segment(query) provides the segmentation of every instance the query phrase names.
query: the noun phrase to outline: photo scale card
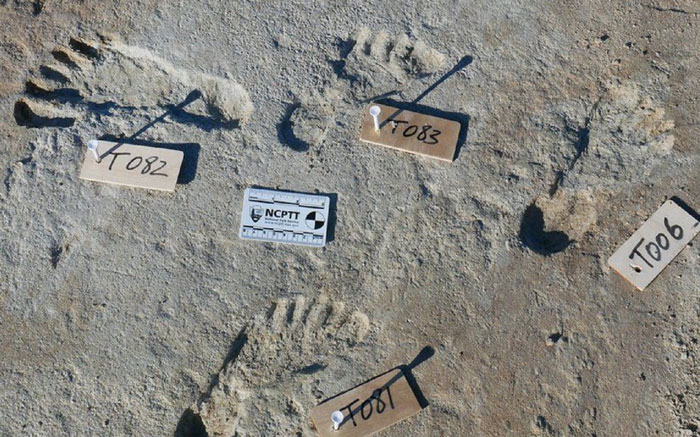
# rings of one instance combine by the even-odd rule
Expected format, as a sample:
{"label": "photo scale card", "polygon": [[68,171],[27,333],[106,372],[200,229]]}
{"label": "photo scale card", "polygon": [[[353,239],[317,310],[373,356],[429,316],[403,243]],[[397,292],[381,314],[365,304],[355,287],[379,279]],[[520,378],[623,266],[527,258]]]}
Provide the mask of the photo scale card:
{"label": "photo scale card", "polygon": [[293,244],[316,247],[322,247],[326,245],[330,203],[330,197],[321,195],[301,194],[267,189],[247,188],[244,193],[244,197],[239,235],[243,239],[272,242]]}

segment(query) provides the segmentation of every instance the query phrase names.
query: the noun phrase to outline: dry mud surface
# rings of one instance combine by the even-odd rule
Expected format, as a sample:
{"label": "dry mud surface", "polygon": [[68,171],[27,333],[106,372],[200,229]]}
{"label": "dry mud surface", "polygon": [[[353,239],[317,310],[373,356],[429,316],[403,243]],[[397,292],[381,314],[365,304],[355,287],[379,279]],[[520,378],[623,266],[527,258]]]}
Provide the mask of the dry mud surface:
{"label": "dry mud surface", "polygon": [[[429,405],[415,416],[384,431],[383,436],[697,436],[700,425],[700,250],[692,242],[645,291],[639,292],[607,267],[606,258],[668,198],[676,196],[697,210],[700,206],[700,34],[700,3],[691,0],[597,1],[583,2],[506,0],[377,2],[245,2],[0,0],[0,419],[1,436],[314,436],[307,411],[320,401],[398,365],[411,363],[427,346],[434,352],[411,371]],[[250,186],[331,194],[335,204],[333,238],[323,250],[244,241],[237,237],[243,190]],[[448,164],[358,142],[359,124],[367,101],[378,97],[462,122],[462,142],[456,161]],[[132,143],[182,149],[186,159],[175,193],[167,194],[82,181],[77,178],[88,139],[125,137]]]}

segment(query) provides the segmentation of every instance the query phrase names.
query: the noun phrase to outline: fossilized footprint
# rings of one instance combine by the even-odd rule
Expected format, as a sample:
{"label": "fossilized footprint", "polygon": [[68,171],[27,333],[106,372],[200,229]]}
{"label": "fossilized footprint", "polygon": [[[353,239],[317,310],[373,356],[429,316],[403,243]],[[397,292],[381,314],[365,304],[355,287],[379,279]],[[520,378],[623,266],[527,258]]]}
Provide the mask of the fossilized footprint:
{"label": "fossilized footprint", "polygon": [[405,33],[393,38],[383,30],[373,33],[368,28],[361,28],[353,34],[347,43],[348,49],[339,63],[341,66],[337,72],[341,81],[328,87],[321,92],[300,98],[295,104],[292,112],[288,117],[287,141],[291,147],[297,150],[305,150],[308,146],[321,144],[325,140],[328,130],[335,124],[336,106],[344,99],[364,99],[377,94],[394,90],[398,86],[410,80],[431,74],[444,68],[446,56],[419,40],[411,40]]}
{"label": "fossilized footprint", "polygon": [[280,299],[267,314],[258,315],[236,341],[237,349],[218,375],[216,383],[191,409],[190,418],[199,423],[210,437],[261,435],[262,430],[275,430],[266,435],[305,435],[309,432],[304,408],[315,403],[315,399],[305,399],[309,392],[309,387],[304,387],[300,377],[322,370],[326,359],[347,354],[348,350],[363,340],[370,326],[367,316],[359,312],[348,311],[343,302],[331,302],[323,296],[310,301],[302,295],[291,299]]}
{"label": "fossilized footprint", "polygon": [[359,82],[362,87],[376,88],[378,86],[389,87],[401,84],[411,79],[435,73],[445,66],[446,56],[419,40],[411,40],[405,33],[395,37],[391,36],[384,31],[373,33],[368,28],[360,28],[351,38],[352,47],[346,58],[344,68],[344,74]]}
{"label": "fossilized footprint", "polygon": [[80,38],[71,38],[67,46],[58,45],[51,53],[55,61],[41,65],[36,73],[26,81],[24,96],[15,103],[14,114],[17,124],[29,127],[71,127],[79,118],[91,116],[99,117],[142,110],[169,108],[196,92],[200,94],[205,104],[207,116],[220,122],[225,126],[245,122],[254,109],[245,89],[233,80],[189,71],[178,68],[147,50],[124,44],[117,40],[103,37],[101,41],[90,41]]}
{"label": "fossilized footprint", "polygon": [[577,146],[578,151],[567,169],[561,173],[550,193],[541,195],[527,209],[523,217],[520,233],[521,240],[535,252],[547,255],[562,251],[572,242],[584,235],[597,219],[597,211],[605,206],[605,198],[638,184],[646,178],[662,157],[671,152],[675,139],[672,133],[674,122],[666,118],[665,110],[641,94],[640,88],[631,82],[621,83],[616,81],[608,84],[601,98],[591,111]]}

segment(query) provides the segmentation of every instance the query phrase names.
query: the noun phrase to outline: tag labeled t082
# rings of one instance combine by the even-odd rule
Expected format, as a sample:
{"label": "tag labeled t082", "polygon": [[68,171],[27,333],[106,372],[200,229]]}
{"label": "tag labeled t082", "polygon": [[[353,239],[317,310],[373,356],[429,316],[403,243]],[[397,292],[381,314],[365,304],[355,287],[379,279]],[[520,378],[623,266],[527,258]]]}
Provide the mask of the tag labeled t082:
{"label": "tag labeled t082", "polygon": [[98,148],[99,162],[92,153],[86,153],[80,175],[80,179],[119,185],[168,191],[174,190],[179,174],[184,155],[182,151],[121,143],[98,141]]}

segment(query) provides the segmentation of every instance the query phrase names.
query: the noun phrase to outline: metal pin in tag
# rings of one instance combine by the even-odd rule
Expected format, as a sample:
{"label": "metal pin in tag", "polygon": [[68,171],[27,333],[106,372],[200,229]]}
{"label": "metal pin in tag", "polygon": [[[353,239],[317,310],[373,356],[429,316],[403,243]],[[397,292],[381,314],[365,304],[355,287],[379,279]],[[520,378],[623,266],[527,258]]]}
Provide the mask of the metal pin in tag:
{"label": "metal pin in tag", "polygon": [[333,423],[333,429],[337,431],[342,423],[344,419],[344,414],[340,411],[334,411],[331,415],[331,419]]}
{"label": "metal pin in tag", "polygon": [[375,131],[379,132],[380,128],[379,120],[378,117],[381,112],[381,108],[376,105],[374,105],[370,107],[369,112],[370,114],[373,118]]}
{"label": "metal pin in tag", "polygon": [[101,160],[98,150],[99,142],[98,140],[89,140],[87,144],[87,148],[92,152],[95,158],[95,159],[98,163],[102,161]]}

